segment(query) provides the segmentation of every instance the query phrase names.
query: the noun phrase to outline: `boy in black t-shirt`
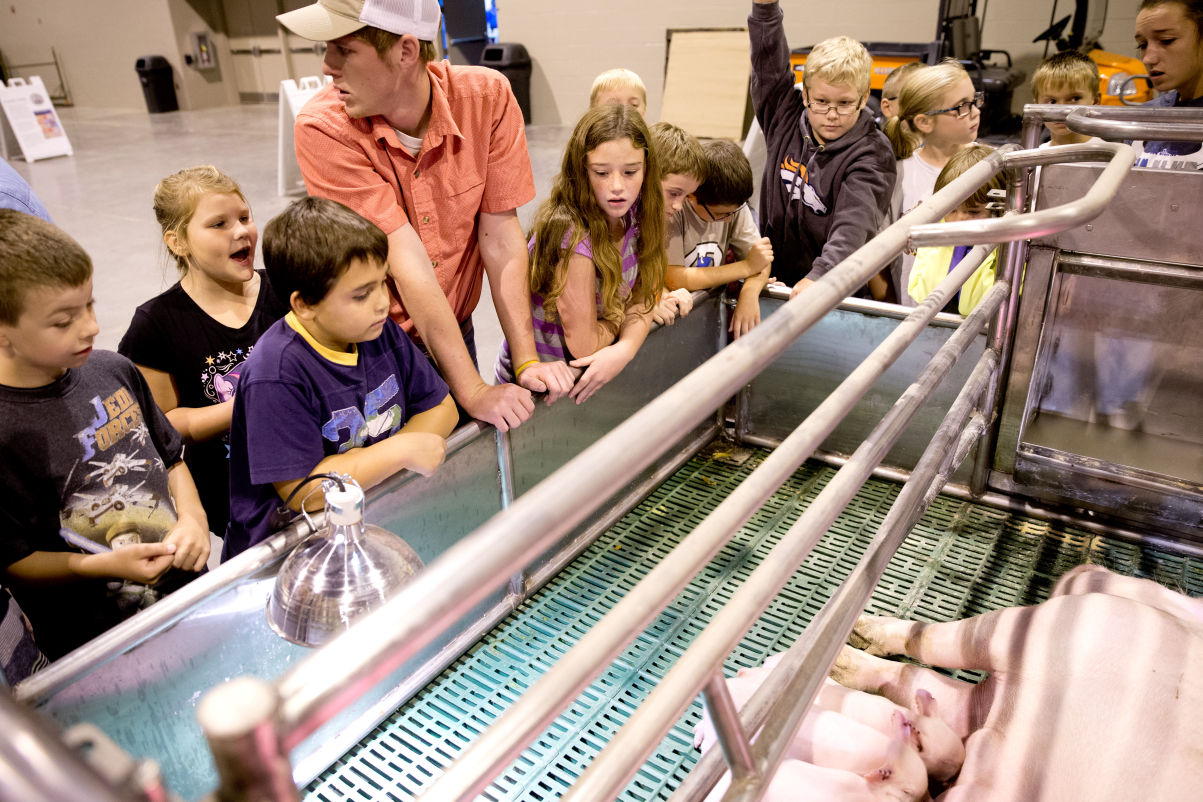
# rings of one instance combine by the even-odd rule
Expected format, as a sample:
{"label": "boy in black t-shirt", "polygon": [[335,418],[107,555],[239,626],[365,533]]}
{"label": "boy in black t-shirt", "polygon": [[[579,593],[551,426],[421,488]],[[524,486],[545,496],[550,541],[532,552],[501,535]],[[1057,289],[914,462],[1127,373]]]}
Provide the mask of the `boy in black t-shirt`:
{"label": "boy in black t-shirt", "polygon": [[39,647],[54,660],[118,622],[143,599],[126,606],[118,596],[131,583],[155,584],[172,567],[193,573],[204,568],[209,552],[208,525],[191,477],[182,460],[180,439],[154,403],[144,381],[132,363],[112,352],[91,352],[98,329],[93,311],[90,259],[75,241],[47,222],[19,212],[0,209],[0,551],[6,584],[32,623]]}

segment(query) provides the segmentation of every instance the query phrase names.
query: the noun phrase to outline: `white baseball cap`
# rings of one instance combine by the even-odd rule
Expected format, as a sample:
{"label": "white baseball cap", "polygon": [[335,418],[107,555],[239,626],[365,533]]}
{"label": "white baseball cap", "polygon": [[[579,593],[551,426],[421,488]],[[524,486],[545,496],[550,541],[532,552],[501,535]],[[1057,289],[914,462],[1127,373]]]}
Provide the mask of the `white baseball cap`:
{"label": "white baseball cap", "polygon": [[422,41],[438,41],[441,12],[438,0],[319,0],[318,3],[276,16],[277,20],[292,32],[304,38],[316,41],[328,41],[348,35],[366,26],[371,26],[396,34],[412,34]]}

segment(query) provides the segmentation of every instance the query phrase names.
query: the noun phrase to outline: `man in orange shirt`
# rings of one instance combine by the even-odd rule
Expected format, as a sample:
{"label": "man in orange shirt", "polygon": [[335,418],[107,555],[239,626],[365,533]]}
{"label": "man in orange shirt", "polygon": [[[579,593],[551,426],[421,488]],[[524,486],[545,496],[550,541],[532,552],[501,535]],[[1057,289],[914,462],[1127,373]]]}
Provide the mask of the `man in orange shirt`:
{"label": "man in orange shirt", "polygon": [[[401,299],[389,312],[412,336],[414,327],[434,357],[456,400],[468,414],[505,430],[520,424],[534,411],[531,391],[548,393],[549,402],[569,392],[574,378],[565,362],[539,362],[532,331],[527,245],[515,210],[536,195],[521,114],[506,77],[491,69],[456,66],[434,60],[440,15],[438,0],[324,0],[277,17],[281,24],[303,38],[328,42],[322,70],[334,80],[303,107],[295,126],[296,155],[310,194],[338,200],[377,224],[389,237],[389,274]],[[516,384],[486,386],[476,370],[471,315],[479,299],[485,271],[503,331],[520,369]]]}

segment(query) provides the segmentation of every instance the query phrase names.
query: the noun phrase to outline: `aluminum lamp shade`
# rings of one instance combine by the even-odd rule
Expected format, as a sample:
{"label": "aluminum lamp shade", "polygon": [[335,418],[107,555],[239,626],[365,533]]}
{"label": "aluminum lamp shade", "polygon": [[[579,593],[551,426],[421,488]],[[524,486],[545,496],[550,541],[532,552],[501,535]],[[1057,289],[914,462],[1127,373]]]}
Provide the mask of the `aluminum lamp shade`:
{"label": "aluminum lamp shade", "polygon": [[358,618],[381,605],[409,581],[423,565],[417,554],[402,538],[377,526],[362,524],[363,495],[357,486],[348,485],[346,491],[327,492],[327,526],[297,546],[281,567],[267,609],[267,621],[274,631],[291,642],[308,646],[319,646],[346,629]]}

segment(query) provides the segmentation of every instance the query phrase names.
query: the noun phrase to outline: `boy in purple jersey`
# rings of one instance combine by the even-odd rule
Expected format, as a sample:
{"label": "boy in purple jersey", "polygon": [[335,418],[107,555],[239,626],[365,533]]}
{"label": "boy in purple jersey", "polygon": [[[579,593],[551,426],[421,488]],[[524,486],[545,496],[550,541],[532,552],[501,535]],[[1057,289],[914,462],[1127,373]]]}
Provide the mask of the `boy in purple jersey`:
{"label": "boy in purple jersey", "polygon": [[[264,262],[273,289],[292,310],[264,333],[244,366],[235,400],[230,437],[230,522],[226,532],[223,561],[271,535],[271,514],[306,476],[320,472],[349,473],[365,490],[404,468],[429,476],[443,462],[446,438],[459,418],[445,383],[388,314],[387,265],[388,239],[377,226],[336,201],[311,197],[296,201],[267,225],[263,237]],[[305,494],[299,494],[290,507],[299,512]]]}

